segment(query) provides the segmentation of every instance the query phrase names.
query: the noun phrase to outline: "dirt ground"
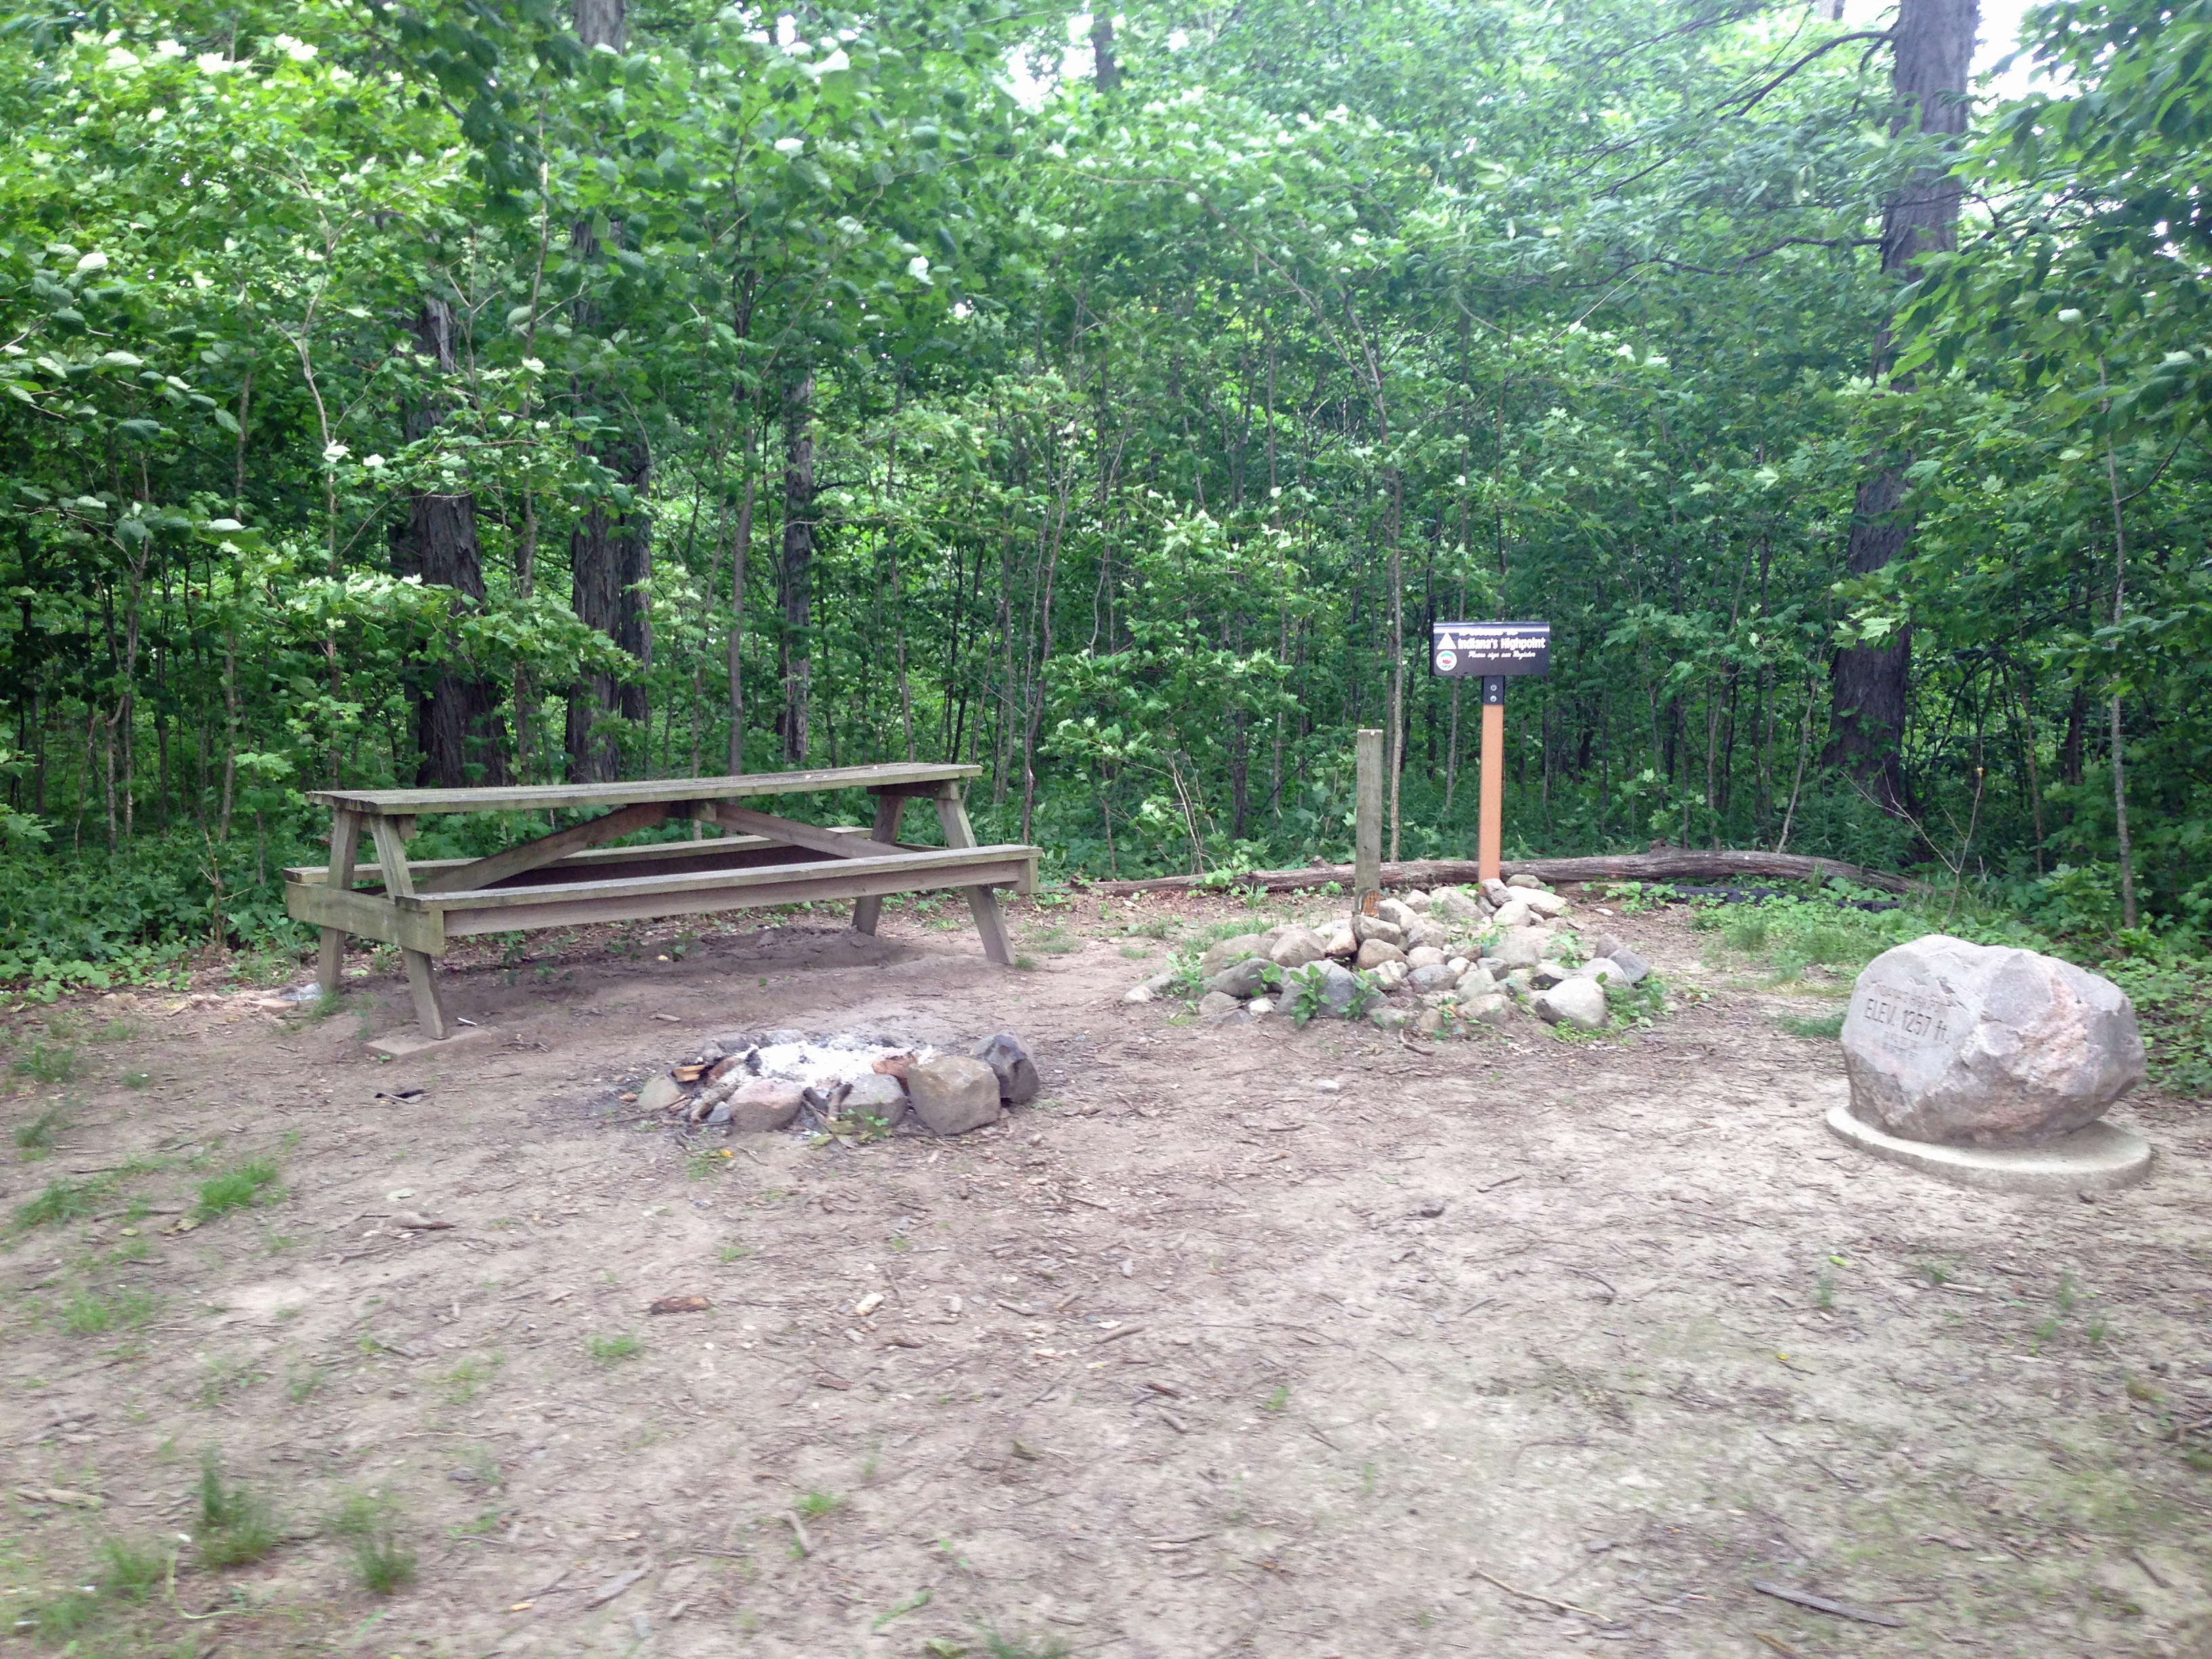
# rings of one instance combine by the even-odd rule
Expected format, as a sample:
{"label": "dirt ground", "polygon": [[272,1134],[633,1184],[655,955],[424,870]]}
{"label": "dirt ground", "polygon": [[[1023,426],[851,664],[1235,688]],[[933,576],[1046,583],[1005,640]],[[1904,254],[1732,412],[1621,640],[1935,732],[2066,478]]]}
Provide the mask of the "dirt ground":
{"label": "dirt ground", "polygon": [[[448,1006],[481,1030],[427,1061],[378,1064],[361,1042],[408,1018],[395,977],[357,978],[335,1016],[289,1019],[229,1000],[124,995],[15,1018],[10,1128],[70,1101],[48,1157],[3,1149],[9,1212],[70,1182],[77,1216],[14,1229],[1,1252],[9,1516],[0,1572],[15,1650],[127,1655],[1126,1656],[1782,1656],[2212,1655],[2212,1472],[2195,1438],[2212,1406],[2212,1243],[2202,1106],[2138,1094],[2115,1112],[2160,1148],[2149,1185],[2094,1202],[1960,1193],[1844,1148],[1819,1121],[1844,1089],[1837,1044],[1784,1035],[1778,1012],[1839,1010],[1842,984],[1772,990],[1701,959],[1712,940],[1662,915],[1619,924],[1693,1001],[1642,1037],[1569,1045],[1536,1028],[1431,1048],[1361,1026],[1205,1028],[1118,999],[1163,953],[1132,921],[1220,919],[1227,902],[1019,910],[1028,971],[992,969],[954,909],[891,908],[875,942],[826,914],[531,942],[526,958],[449,970]],[[649,1071],[726,1030],[886,1029],[945,1043],[1010,1030],[1038,1055],[1046,1091],[995,1131],[816,1147],[795,1133],[686,1144],[618,1099]],[[229,1482],[269,1501],[279,1535],[260,1561],[215,1570],[198,1553],[200,1461],[211,1448]],[[202,1184],[262,1158],[276,1171],[261,1201],[177,1232]],[[387,1596],[367,1589],[347,1523],[373,1516],[415,1571]],[[111,1540],[179,1557],[134,1605],[99,1552]],[[1839,1619],[1758,1592],[1754,1581],[1838,1600],[1885,1623]],[[79,1074],[40,1083],[28,1057],[68,1043]],[[691,1294],[710,1310],[654,1316],[653,1300]]]}

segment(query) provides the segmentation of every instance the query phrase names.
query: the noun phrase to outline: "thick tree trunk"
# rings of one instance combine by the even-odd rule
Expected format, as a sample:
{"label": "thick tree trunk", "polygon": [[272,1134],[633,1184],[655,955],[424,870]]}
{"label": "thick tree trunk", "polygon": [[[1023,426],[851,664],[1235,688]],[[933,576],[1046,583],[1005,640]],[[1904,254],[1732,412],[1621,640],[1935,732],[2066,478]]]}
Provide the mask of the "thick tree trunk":
{"label": "thick tree trunk", "polygon": [[[633,493],[633,506],[619,512],[599,501],[571,534],[572,603],[579,620],[605,634],[636,661],[636,669],[621,676],[605,672],[587,673],[568,694],[566,726],[569,775],[574,781],[608,781],[620,776],[622,748],[618,733],[604,724],[610,714],[643,726],[649,714],[642,675],[652,661],[649,592],[651,555],[649,522],[642,501],[650,482],[651,455],[642,434],[633,428],[601,441],[594,457]],[[619,52],[627,46],[625,0],[573,0],[572,15],[578,40],[587,49],[604,46]],[[588,223],[580,222],[572,228],[572,243],[580,261],[594,262],[601,251]],[[575,324],[580,332],[595,332],[600,321],[587,301],[575,306]],[[619,242],[623,229],[617,222],[613,234]]]}
{"label": "thick tree trunk", "polygon": [[[1910,633],[1902,630],[1885,644],[1839,650],[1832,664],[1831,733],[1822,759],[1845,769],[1886,811],[1900,814],[1907,804],[1900,750],[1909,705]],[[1893,134],[1922,133],[1954,138],[1965,131],[1969,110],[1966,89],[1978,22],[1978,0],[1901,0],[1894,34]],[[1953,249],[1962,188],[1945,160],[1913,172],[1884,205],[1881,268],[1889,276],[1910,281],[1923,254]],[[1905,491],[1902,471],[1909,458],[1884,455],[1857,491],[1846,556],[1847,574],[1861,577],[1881,570],[1903,552],[1910,531],[1899,513]],[[1891,342],[1886,325],[1876,342],[1873,368],[1878,377],[1887,368]]]}
{"label": "thick tree trunk", "polygon": [[[496,685],[473,673],[458,640],[458,623],[466,611],[483,604],[486,594],[473,496],[468,493],[416,492],[410,496],[408,523],[394,552],[395,568],[419,577],[426,586],[452,590],[446,639],[434,675],[416,693],[417,787],[459,787],[471,783],[502,784],[507,781],[504,736],[498,716],[499,696]],[[443,299],[426,298],[413,325],[417,354],[443,376],[457,371],[453,312]],[[428,437],[445,416],[441,401],[432,397],[412,404],[405,412],[402,426],[410,444]]]}
{"label": "thick tree trunk", "polygon": [[783,708],[780,721],[786,757],[795,764],[805,764],[809,741],[811,586],[815,538],[813,402],[814,378],[810,373],[787,391],[783,414],[786,459],[781,575],[782,616],[781,646]]}
{"label": "thick tree trunk", "polygon": [[1116,56],[1112,17],[1103,9],[1094,15],[1091,37],[1094,48],[1095,67],[1095,85],[1099,92],[1109,93],[1116,89],[1121,82],[1121,72]]}

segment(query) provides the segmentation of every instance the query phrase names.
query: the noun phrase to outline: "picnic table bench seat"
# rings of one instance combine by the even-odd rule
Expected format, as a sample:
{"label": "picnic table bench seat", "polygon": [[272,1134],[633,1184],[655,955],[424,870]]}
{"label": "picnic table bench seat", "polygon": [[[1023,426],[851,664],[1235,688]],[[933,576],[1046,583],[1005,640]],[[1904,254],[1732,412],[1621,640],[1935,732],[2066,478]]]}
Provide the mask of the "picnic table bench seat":
{"label": "picnic table bench seat", "polygon": [[[854,927],[873,933],[885,895],[955,888],[964,893],[988,959],[1005,965],[1012,960],[994,890],[1032,891],[1040,849],[1022,845],[976,846],[960,789],[979,766],[912,763],[621,783],[429,790],[321,791],[308,797],[334,812],[330,862],[285,870],[287,912],[321,930],[319,984],[326,996],[337,990],[343,942],[347,933],[399,946],[423,1035],[443,1039],[448,1028],[430,964],[459,937],[837,899],[854,900]],[[532,841],[480,859],[409,860],[404,849],[419,815],[482,811],[572,811],[608,809]],[[819,826],[772,816],[737,804],[740,799],[860,788],[877,798],[873,827]],[[603,844],[673,818],[711,823],[725,833],[709,838],[621,848]],[[926,846],[897,839],[904,805],[917,796],[934,801],[945,846]],[[375,862],[356,862],[362,833],[374,841]]]}

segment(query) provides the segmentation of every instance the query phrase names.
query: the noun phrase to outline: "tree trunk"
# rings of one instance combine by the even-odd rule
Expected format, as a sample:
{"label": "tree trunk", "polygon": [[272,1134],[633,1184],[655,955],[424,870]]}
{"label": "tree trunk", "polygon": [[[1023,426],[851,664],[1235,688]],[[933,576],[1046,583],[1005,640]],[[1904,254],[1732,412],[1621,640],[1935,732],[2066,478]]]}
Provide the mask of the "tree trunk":
{"label": "tree trunk", "polygon": [[[428,585],[453,590],[448,623],[434,680],[417,699],[418,787],[459,787],[472,782],[501,784],[507,781],[504,740],[497,714],[498,692],[492,684],[471,673],[452,623],[485,599],[474,498],[470,493],[412,493],[403,549],[395,548],[395,563]],[[457,369],[452,310],[441,298],[425,299],[413,325],[417,354],[441,375]],[[444,415],[441,400],[434,395],[408,406],[402,427],[410,443],[420,442],[435,430]]]}
{"label": "tree trunk", "polygon": [[[1902,629],[1886,644],[1840,649],[1832,664],[1831,733],[1822,759],[1847,771],[1887,812],[1901,815],[1907,804],[1900,750],[1909,705],[1910,633]],[[1964,132],[1969,112],[1966,92],[1978,20],[1977,0],[1901,0],[1894,35],[1893,136],[1917,131],[1954,138]],[[1911,173],[1884,205],[1881,265],[1884,273],[1907,281],[1916,275],[1922,255],[1953,249],[1962,187],[1949,170],[1948,157]],[[1910,527],[1898,514],[1905,492],[1903,471],[1910,458],[1885,455],[1857,490],[1846,554],[1846,572],[1856,578],[1881,570],[1903,552]],[[1877,378],[1886,370],[1891,342],[1886,325],[1876,340],[1873,368]]]}
{"label": "tree trunk", "polygon": [[1095,13],[1091,38],[1094,47],[1096,87],[1100,93],[1110,93],[1117,88],[1121,82],[1121,72],[1115,52],[1112,18],[1105,9]]}
{"label": "tree trunk", "polygon": [[[639,665],[626,677],[602,671],[587,673],[568,694],[566,733],[570,778],[580,782],[608,781],[620,776],[620,736],[604,723],[610,714],[642,725],[649,713],[641,672],[650,664],[650,533],[641,500],[650,482],[651,456],[641,434],[630,428],[601,440],[594,457],[633,493],[633,506],[617,512],[599,501],[571,535],[572,604],[579,620],[606,635]],[[587,50],[604,46],[619,52],[627,46],[625,0],[573,0],[573,19],[579,40]],[[587,222],[574,225],[571,241],[580,264],[593,261],[601,251]],[[574,307],[579,332],[595,332],[600,320],[588,301]]]}
{"label": "tree trunk", "polygon": [[809,744],[811,672],[811,617],[815,534],[813,402],[815,379],[810,372],[786,392],[783,416],[786,450],[781,560],[783,710],[780,723],[787,759],[803,766]]}

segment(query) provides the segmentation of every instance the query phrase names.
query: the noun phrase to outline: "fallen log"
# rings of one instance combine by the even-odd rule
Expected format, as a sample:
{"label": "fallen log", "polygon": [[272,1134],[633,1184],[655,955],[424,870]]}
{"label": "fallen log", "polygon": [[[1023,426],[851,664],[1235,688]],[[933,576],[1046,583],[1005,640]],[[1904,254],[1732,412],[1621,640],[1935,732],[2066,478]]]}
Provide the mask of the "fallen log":
{"label": "fallen log", "polygon": [[[1837,860],[1804,855],[1751,851],[1671,848],[1640,854],[1505,861],[1503,874],[1525,873],[1548,883],[1714,881],[1748,877],[1773,880],[1815,881],[1837,878],[1893,893],[1909,893],[1913,884],[1906,878]],[[1401,889],[1472,884],[1480,878],[1474,860],[1430,860],[1383,864],[1380,871],[1383,887]],[[1331,883],[1350,889],[1354,866],[1346,864],[1240,874],[1233,885],[1279,893],[1314,890]],[[1173,876],[1143,879],[1080,883],[1089,892],[1111,896],[1188,890],[1210,884],[1203,877]]]}

